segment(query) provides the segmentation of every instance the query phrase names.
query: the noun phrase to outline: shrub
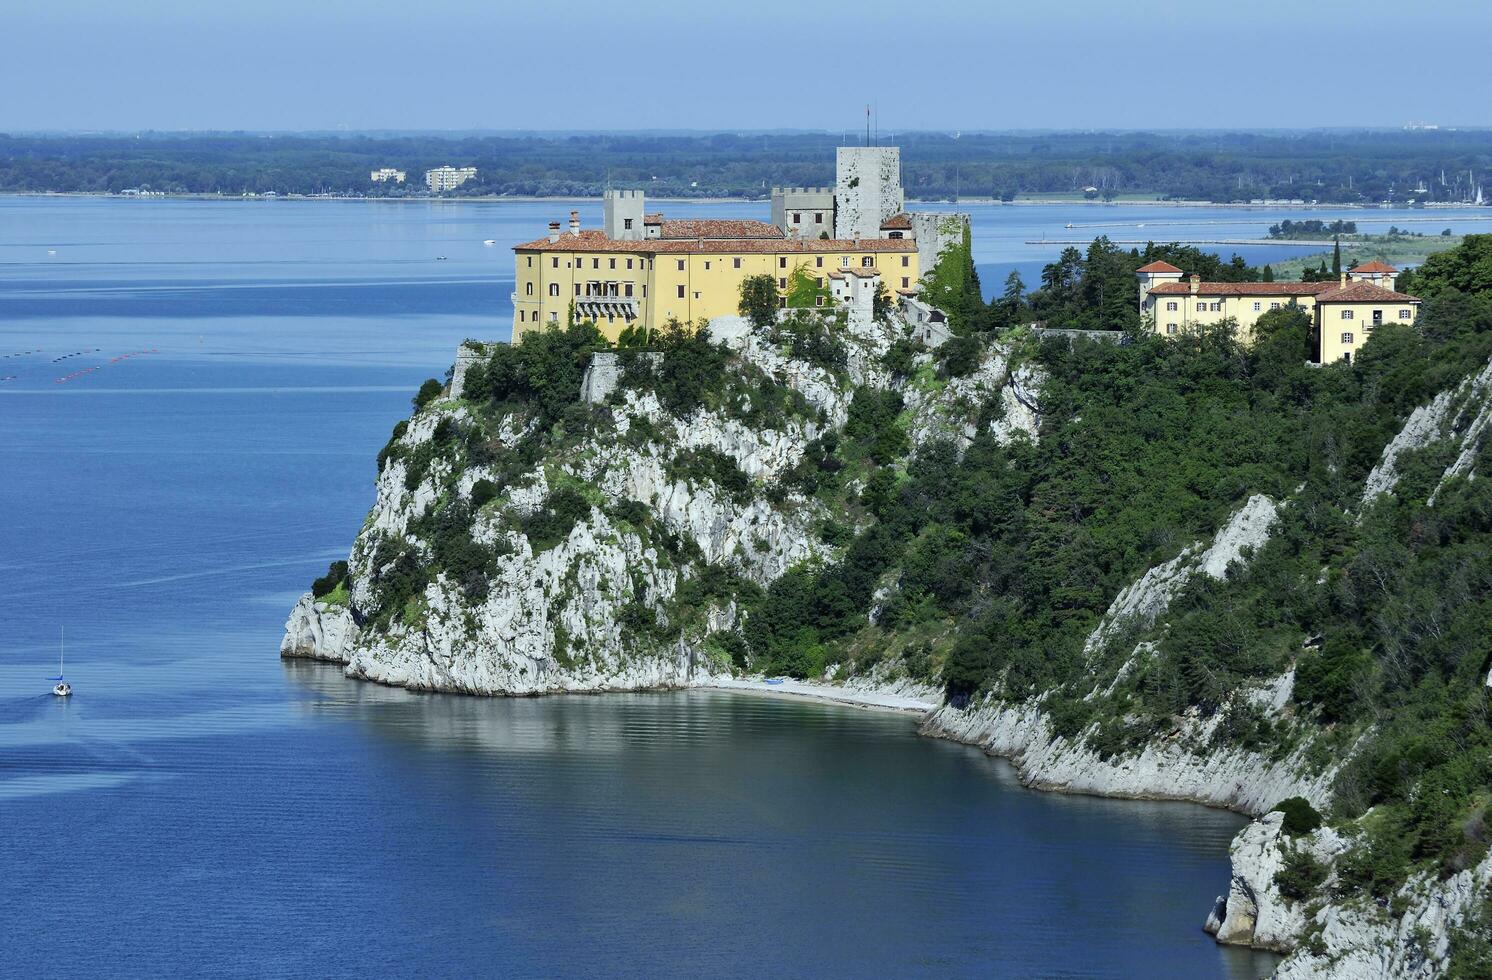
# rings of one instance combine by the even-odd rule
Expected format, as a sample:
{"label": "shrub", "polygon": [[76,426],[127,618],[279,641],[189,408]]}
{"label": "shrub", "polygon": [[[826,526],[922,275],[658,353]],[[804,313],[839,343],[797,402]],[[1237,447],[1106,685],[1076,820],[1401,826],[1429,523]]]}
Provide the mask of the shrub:
{"label": "shrub", "polygon": [[314,580],[311,591],[313,596],[318,599],[330,594],[348,578],[348,564],[345,560],[332,562],[326,574]]}
{"label": "shrub", "polygon": [[540,508],[525,520],[523,529],[535,549],[540,552],[554,546],[566,537],[577,523],[589,516],[591,505],[578,490],[570,486],[562,486],[551,491]]}
{"label": "shrub", "polygon": [[1282,829],[1287,835],[1296,836],[1312,833],[1322,825],[1323,819],[1320,813],[1305,799],[1297,796],[1283,800],[1274,807],[1272,812],[1282,812],[1285,816]]}
{"label": "shrub", "polygon": [[470,492],[471,506],[474,511],[478,510],[497,496],[499,491],[497,485],[489,479],[483,478],[476,481],[473,485]]}
{"label": "shrub", "polygon": [[978,368],[982,351],[982,344],[977,336],[954,336],[944,343],[940,350],[941,373],[946,377],[962,377],[971,374]]}
{"label": "shrub", "polygon": [[1294,902],[1304,901],[1326,881],[1328,869],[1308,851],[1292,847],[1285,850],[1283,865],[1274,877],[1273,882],[1283,896]]}
{"label": "shrub", "polygon": [[775,321],[779,304],[776,281],[769,273],[746,277],[742,282],[740,288],[739,313],[747,318],[757,327],[768,327]]}
{"label": "shrub", "polygon": [[416,411],[422,410],[442,394],[444,387],[438,379],[430,378],[423,382],[417,393],[411,400]]}

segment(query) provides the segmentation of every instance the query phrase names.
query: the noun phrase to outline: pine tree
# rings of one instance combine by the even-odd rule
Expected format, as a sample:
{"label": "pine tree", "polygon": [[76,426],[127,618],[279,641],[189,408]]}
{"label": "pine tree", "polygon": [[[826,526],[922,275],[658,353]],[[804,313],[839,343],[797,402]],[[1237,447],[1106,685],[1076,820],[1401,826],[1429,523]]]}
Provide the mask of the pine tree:
{"label": "pine tree", "polygon": [[1340,237],[1334,238],[1334,246],[1331,273],[1333,277],[1339,277],[1342,271],[1340,241]]}
{"label": "pine tree", "polygon": [[1275,281],[1274,273],[1270,265],[1266,264],[1263,268],[1261,278],[1263,282],[1270,283]]}

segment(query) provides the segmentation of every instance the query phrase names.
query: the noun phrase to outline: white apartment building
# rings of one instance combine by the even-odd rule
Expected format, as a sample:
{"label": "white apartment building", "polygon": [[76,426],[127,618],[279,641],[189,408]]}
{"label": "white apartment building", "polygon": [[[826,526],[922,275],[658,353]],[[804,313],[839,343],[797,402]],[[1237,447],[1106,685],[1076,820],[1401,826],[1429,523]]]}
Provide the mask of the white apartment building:
{"label": "white apartment building", "polygon": [[473,167],[456,168],[446,165],[425,172],[425,182],[430,191],[439,192],[451,190],[457,187],[476,176],[477,170]]}

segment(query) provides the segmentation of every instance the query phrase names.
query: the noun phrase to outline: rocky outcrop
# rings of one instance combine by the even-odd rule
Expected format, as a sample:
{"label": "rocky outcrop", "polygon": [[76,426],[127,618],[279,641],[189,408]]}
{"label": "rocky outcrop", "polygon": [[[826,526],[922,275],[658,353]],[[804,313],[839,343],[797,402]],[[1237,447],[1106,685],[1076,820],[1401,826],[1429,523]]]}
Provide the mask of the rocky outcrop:
{"label": "rocky outcrop", "polygon": [[1466,379],[1453,389],[1441,392],[1429,403],[1414,409],[1399,431],[1382,452],[1380,459],[1366,479],[1361,500],[1364,506],[1396,487],[1401,474],[1400,469],[1405,454],[1445,440],[1453,441],[1458,454],[1442,475],[1441,484],[1454,476],[1470,475],[1476,454],[1488,425],[1492,420],[1492,361],[1479,372]]}
{"label": "rocky outcrop", "polygon": [[1219,716],[1208,719],[1189,718],[1172,736],[1149,742],[1137,754],[1105,758],[1084,744],[1082,734],[1070,739],[1055,735],[1038,699],[1011,705],[990,700],[976,708],[939,707],[924,723],[922,733],[980,747],[989,754],[1008,759],[1016,766],[1022,784],[1037,789],[1123,798],[1184,800],[1232,809],[1251,815],[1263,813],[1282,799],[1297,795],[1319,803],[1328,794],[1334,770],[1314,771],[1301,749],[1278,761],[1233,747],[1208,745]]}
{"label": "rocky outcrop", "polygon": [[1332,828],[1322,828],[1309,835],[1291,839],[1283,831],[1284,813],[1272,811],[1241,830],[1230,846],[1232,876],[1228,894],[1219,898],[1204,928],[1221,943],[1288,952],[1297,947],[1307,925],[1307,908],[1304,903],[1292,901],[1281,894],[1275,878],[1285,866],[1288,849],[1295,848],[1309,854],[1323,865],[1330,866],[1348,845]]}
{"label": "rocky outcrop", "polygon": [[1199,572],[1215,579],[1223,580],[1229,566],[1265,544],[1277,516],[1277,504],[1266,495],[1256,494],[1231,516],[1204,550],[1199,543],[1187,547],[1176,557],[1151,569],[1119,593],[1085,643],[1084,652],[1091,655],[1122,629],[1137,625],[1146,629],[1154,624],[1195,573]]}
{"label": "rocky outcrop", "polygon": [[1282,964],[1275,976],[1281,980],[1348,980],[1352,978],[1387,978],[1393,980],[1424,980],[1444,975],[1449,964],[1451,933],[1485,897],[1492,886],[1492,856],[1471,869],[1464,870],[1441,882],[1432,875],[1419,875],[1403,887],[1386,907],[1363,901],[1346,904],[1328,904],[1315,913],[1307,927],[1318,930],[1319,938],[1310,949],[1300,949]]}

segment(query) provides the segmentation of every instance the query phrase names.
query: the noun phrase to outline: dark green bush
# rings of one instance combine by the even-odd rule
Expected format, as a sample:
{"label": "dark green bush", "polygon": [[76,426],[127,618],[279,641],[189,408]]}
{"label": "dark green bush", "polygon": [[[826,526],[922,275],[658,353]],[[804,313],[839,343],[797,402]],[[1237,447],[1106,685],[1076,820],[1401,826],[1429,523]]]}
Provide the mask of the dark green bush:
{"label": "dark green bush", "polygon": [[471,506],[474,511],[479,510],[498,495],[499,489],[493,481],[482,477],[473,484],[470,494]]}
{"label": "dark green bush", "polygon": [[1328,868],[1307,851],[1288,847],[1284,853],[1283,865],[1274,877],[1273,882],[1283,896],[1294,902],[1305,901],[1327,880]]}
{"label": "dark green bush", "polygon": [[1323,819],[1320,813],[1305,799],[1297,796],[1282,800],[1274,807],[1272,812],[1281,812],[1285,815],[1282,827],[1283,832],[1292,836],[1297,836],[1311,833],[1322,825]]}
{"label": "dark green bush", "polygon": [[412,401],[413,406],[416,411],[422,410],[431,402],[440,397],[444,389],[443,385],[439,380],[432,378],[423,382]]}
{"label": "dark green bush", "polygon": [[554,546],[566,537],[577,523],[589,517],[591,505],[581,493],[573,487],[566,485],[553,490],[545,498],[541,506],[522,523],[524,531],[536,551],[543,551]]}
{"label": "dark green bush", "polygon": [[314,580],[311,590],[314,598],[320,598],[331,593],[348,578],[348,563],[344,560],[340,560],[331,563],[326,574]]}

